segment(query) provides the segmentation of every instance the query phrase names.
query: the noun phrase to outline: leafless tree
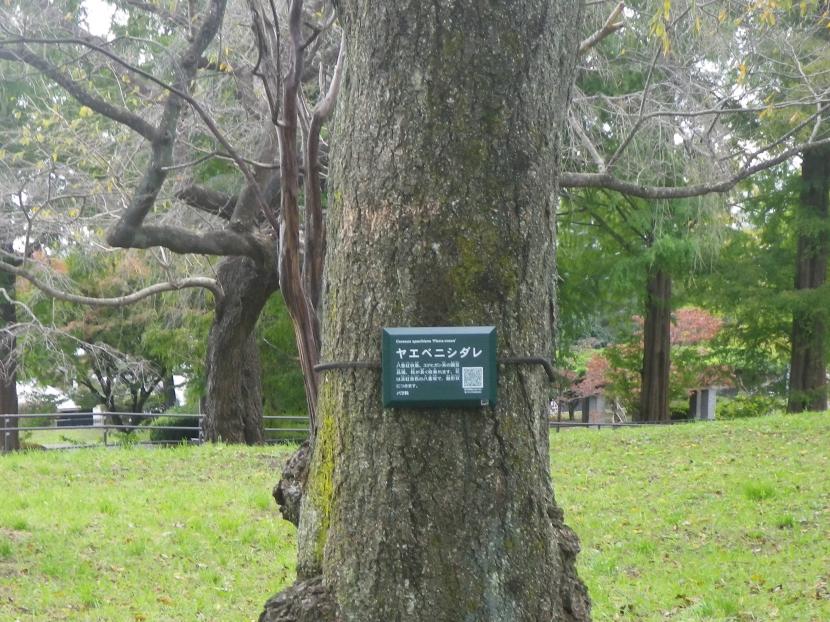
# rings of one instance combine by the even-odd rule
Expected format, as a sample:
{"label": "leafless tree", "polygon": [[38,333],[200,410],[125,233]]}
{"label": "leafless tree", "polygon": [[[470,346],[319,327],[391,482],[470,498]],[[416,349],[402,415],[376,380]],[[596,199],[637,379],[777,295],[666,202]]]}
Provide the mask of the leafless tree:
{"label": "leafless tree", "polygon": [[[336,93],[342,54],[338,57],[333,12],[317,2],[305,10],[297,2],[281,13],[273,2],[226,6],[225,0],[203,3],[178,3],[171,11],[143,3],[127,3],[114,20],[126,19],[126,25],[100,37],[89,30],[82,9],[68,20],[62,7],[49,3],[15,5],[7,11],[0,53],[8,73],[43,80],[49,94],[38,104],[54,112],[70,97],[77,118],[56,120],[65,130],[77,130],[77,119],[103,119],[103,136],[79,132],[97,147],[84,154],[95,161],[107,182],[105,188],[81,174],[90,169],[63,156],[76,151],[51,140],[36,122],[25,126],[44,147],[28,159],[32,164],[22,176],[22,166],[8,167],[4,194],[13,195],[22,178],[40,192],[17,189],[15,235],[28,248],[36,225],[47,225],[46,213],[75,217],[75,231],[108,228],[107,242],[114,247],[147,249],[160,246],[176,253],[225,257],[212,277],[177,279],[103,302],[120,305],[156,291],[184,287],[208,287],[215,295],[216,317],[208,344],[207,435],[231,441],[260,442],[262,434],[258,360],[252,330],[266,299],[281,286],[295,324],[312,421],[316,396],[315,366],[319,342],[316,312],[322,258],[325,246],[322,203],[321,129]],[[174,42],[164,47],[128,27],[140,15]],[[43,291],[66,300],[84,303],[102,302],[46,285]],[[44,285],[22,250],[23,264],[9,271]],[[305,253],[300,247],[303,212]],[[309,98],[320,101],[312,110]]]}

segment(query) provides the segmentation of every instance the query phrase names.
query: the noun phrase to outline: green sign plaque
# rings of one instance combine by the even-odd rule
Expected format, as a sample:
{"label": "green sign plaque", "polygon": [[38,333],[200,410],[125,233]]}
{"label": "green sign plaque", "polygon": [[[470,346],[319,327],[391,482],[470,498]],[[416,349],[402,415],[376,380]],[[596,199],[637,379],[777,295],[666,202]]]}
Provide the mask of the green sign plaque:
{"label": "green sign plaque", "polygon": [[494,405],[496,401],[497,377],[496,335],[494,326],[472,327],[385,328],[382,333],[382,374],[384,407],[446,407]]}

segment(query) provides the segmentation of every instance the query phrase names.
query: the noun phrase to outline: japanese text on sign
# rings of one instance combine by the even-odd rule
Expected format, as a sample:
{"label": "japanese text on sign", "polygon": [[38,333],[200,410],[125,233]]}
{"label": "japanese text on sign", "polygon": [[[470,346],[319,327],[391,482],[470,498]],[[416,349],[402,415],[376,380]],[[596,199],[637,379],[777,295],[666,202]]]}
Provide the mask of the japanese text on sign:
{"label": "japanese text on sign", "polygon": [[479,405],[495,402],[495,333],[493,327],[439,328],[385,329],[383,336],[383,364],[384,404],[389,405],[411,405],[430,406],[453,405]]}

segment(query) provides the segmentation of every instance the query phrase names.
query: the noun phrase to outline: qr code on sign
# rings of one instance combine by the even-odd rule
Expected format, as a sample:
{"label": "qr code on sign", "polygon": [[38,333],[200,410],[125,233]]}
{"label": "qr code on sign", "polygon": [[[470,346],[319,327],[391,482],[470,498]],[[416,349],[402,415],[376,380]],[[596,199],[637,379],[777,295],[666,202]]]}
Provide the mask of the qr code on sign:
{"label": "qr code on sign", "polygon": [[464,367],[462,370],[462,389],[483,389],[483,367]]}

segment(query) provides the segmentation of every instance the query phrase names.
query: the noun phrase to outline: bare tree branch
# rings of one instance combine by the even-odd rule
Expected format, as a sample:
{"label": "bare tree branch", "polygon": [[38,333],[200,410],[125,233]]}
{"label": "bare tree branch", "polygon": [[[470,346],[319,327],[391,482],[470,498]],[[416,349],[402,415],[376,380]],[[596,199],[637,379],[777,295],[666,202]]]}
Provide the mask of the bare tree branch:
{"label": "bare tree branch", "polygon": [[329,29],[335,21],[337,13],[335,8],[333,5],[331,12],[323,24],[318,25],[313,23],[306,22],[306,25],[312,30],[312,34],[302,45],[302,50],[305,51],[319,36],[322,33]]}
{"label": "bare tree branch", "polygon": [[562,172],[559,185],[563,188],[604,188],[632,196],[648,199],[675,199],[695,197],[713,193],[721,193],[729,191],[739,182],[761,171],[771,168],[788,160],[798,154],[830,144],[830,138],[806,144],[801,144],[788,149],[774,157],[743,168],[734,175],[717,181],[686,186],[656,186],[644,185],[619,179],[608,173],[588,173]]}
{"label": "bare tree branch", "polygon": [[277,11],[272,0],[268,4],[268,11],[256,0],[248,0],[248,6],[253,18],[252,28],[257,42],[257,50],[258,56],[256,64],[252,70],[252,74],[260,78],[264,88],[272,122],[275,126],[279,126],[279,119],[281,83],[281,68],[280,64],[281,44]]}
{"label": "bare tree branch", "polygon": [[[249,181],[241,191],[235,205],[231,218],[231,227],[237,231],[247,231],[252,229],[257,222],[257,215],[261,214],[269,218],[272,224],[278,221],[270,206],[277,205],[280,194],[280,186],[281,172],[279,164],[271,167],[258,167],[253,174],[253,181]],[[275,129],[267,119],[261,123],[263,127],[259,138],[261,143],[255,157],[261,161],[278,162],[278,141]],[[264,201],[268,206],[267,214],[261,207]],[[279,235],[279,228],[275,228],[275,233]]]}
{"label": "bare tree branch", "polygon": [[[824,112],[830,109],[830,102],[824,103],[818,102],[816,111],[805,119],[780,136],[773,142],[766,145],[749,154],[746,155],[746,163],[752,162],[762,154],[767,152],[782,144],[801,130],[814,121],[819,122],[822,120],[822,116]],[[804,144],[806,150],[811,145],[815,143],[814,139],[819,125],[815,126],[808,142]]]}
{"label": "bare tree branch", "polygon": [[[17,49],[4,49],[0,47],[0,59],[23,62],[33,67],[62,87],[81,104],[104,116],[129,127],[149,141],[154,141],[158,130],[139,116],[125,109],[117,107],[92,95],[71,78],[57,69],[54,65],[32,52],[24,45],[25,40],[16,41]],[[8,45],[10,41],[0,41],[0,46]]]}
{"label": "bare tree branch", "polygon": [[569,124],[574,132],[578,135],[582,143],[588,151],[597,167],[600,172],[605,172],[606,166],[604,161],[596,148],[579,123],[575,120],[573,115],[569,113],[568,116]]}
{"label": "bare tree branch", "polygon": [[190,206],[202,211],[218,216],[226,220],[230,220],[235,205],[238,199],[238,195],[230,196],[220,192],[196,185],[192,185],[179,190],[175,196]]}
{"label": "bare tree branch", "polygon": [[[153,141],[151,161],[129,207],[119,222],[108,233],[107,239],[111,246],[141,248],[161,245],[175,252],[193,252],[222,255],[243,254],[260,261],[264,258],[261,245],[254,242],[252,237],[229,231],[199,235],[180,229],[144,226],[144,220],[152,207],[167,176],[172,156],[175,132],[183,100],[188,102],[199,115],[219,142],[231,155],[248,182],[247,188],[252,192],[261,208],[276,229],[277,222],[254,176],[201,105],[185,92],[196,71],[198,61],[218,30],[224,12],[225,0],[213,0],[201,25],[191,43],[181,56],[176,84],[169,85],[137,68],[132,68],[170,91],[156,137]],[[105,49],[97,49],[102,53],[127,66],[133,67]]]}
{"label": "bare tree branch", "polygon": [[607,169],[611,170],[646,120],[647,118],[644,114],[645,106],[647,99],[649,90],[652,85],[652,80],[655,66],[660,53],[660,44],[658,43],[655,50],[652,61],[649,67],[644,88],[641,97],[640,107],[638,113],[638,118],[636,122],[626,138],[622,142],[607,162]]}
{"label": "bare tree branch", "polygon": [[315,311],[319,309],[322,283],[322,276],[326,247],[326,232],[322,206],[320,166],[319,162],[320,132],[323,124],[333,108],[340,85],[345,63],[345,38],[341,35],[339,51],[331,82],[324,98],[315,106],[309,127],[305,157],[306,178],[305,189],[306,208],[305,213],[304,263],[303,268],[304,285],[312,307]]}
{"label": "bare tree branch", "polygon": [[[40,39],[30,38],[0,41],[0,46],[24,43],[59,44],[72,44],[84,46],[94,50],[160,86],[171,93],[166,106],[167,124],[164,118],[158,131],[162,136],[153,137],[154,155],[163,155],[170,149],[156,149],[157,143],[171,143],[180,106],[173,95],[186,101],[196,112],[217,140],[232,158],[249,183],[264,213],[277,232],[279,227],[276,218],[267,202],[260,192],[253,175],[244,161],[230,143],[201,104],[186,92],[188,81],[192,79],[202,54],[217,32],[223,16],[226,0],[212,0],[208,13],[191,45],[180,57],[180,78],[177,82],[179,86],[172,85],[131,64],[112,52],[88,40],[73,38]],[[145,191],[139,194],[139,201],[135,204],[143,208],[129,211],[135,217],[147,212],[146,208],[154,203],[156,195],[166,176],[165,168],[170,164],[159,164],[154,156],[153,171],[149,171],[145,178]],[[128,246],[130,230],[141,223],[129,216],[112,231],[109,240],[113,246]],[[165,160],[171,159],[168,154]]]}
{"label": "bare tree branch", "polygon": [[302,35],[303,0],[290,0],[288,22],[290,47],[289,70],[284,80],[281,121],[278,126],[282,179],[280,222],[280,250],[278,263],[280,286],[295,329],[301,366],[303,371],[309,415],[309,424],[312,437],[316,434],[316,417],[319,376],[314,369],[318,359],[320,341],[316,315],[304,286],[300,262],[299,230],[300,226],[299,203],[299,173],[297,165],[297,136],[299,92],[303,73],[304,53]]}
{"label": "bare tree branch", "polygon": [[250,257],[258,263],[264,262],[269,255],[267,242],[251,234],[226,229],[203,233],[195,233],[186,229],[169,226],[144,225],[136,230],[129,246],[131,248],[143,249],[161,246],[179,254],[195,253],[218,256],[237,255]]}
{"label": "bare tree branch", "polygon": [[101,298],[85,296],[62,291],[53,287],[24,268],[16,267],[4,261],[0,261],[0,270],[28,280],[43,293],[50,297],[67,302],[91,306],[110,307],[120,307],[135,303],[145,298],[165,292],[181,290],[187,288],[203,288],[209,290],[214,296],[215,304],[220,305],[224,298],[224,293],[219,283],[215,279],[204,277],[192,277],[170,282],[158,283],[126,295],[107,298]]}
{"label": "bare tree branch", "polygon": [[[99,46],[106,47],[121,39],[120,37],[109,41],[101,37],[94,35],[73,20],[64,20],[59,6],[49,0],[39,0],[41,15],[48,16],[50,23],[59,23],[64,27],[68,28],[75,37],[88,41]],[[142,96],[149,99],[155,95],[147,83],[141,80],[131,79],[131,84],[136,87]],[[124,80],[131,71],[116,63],[108,66],[109,70],[113,72],[120,80]],[[150,4],[143,10],[153,11]],[[161,11],[165,10],[159,7]]]}
{"label": "bare tree branch", "polygon": [[619,2],[613,10],[601,28],[580,43],[579,50],[580,55],[584,54],[593,47],[605,38],[624,27],[624,21],[618,21],[624,8],[624,2]]}
{"label": "bare tree branch", "polygon": [[[202,156],[191,161],[185,162],[164,167],[163,171],[172,171],[192,167],[214,158],[225,160],[234,161],[234,157],[229,154],[214,150]],[[254,160],[248,158],[240,157],[242,161],[258,169],[279,169],[279,164],[270,162],[266,162]]]}
{"label": "bare tree branch", "polygon": [[149,2],[145,2],[141,0],[125,0],[125,4],[155,15],[171,24],[187,29],[190,25],[186,15],[179,11],[174,13],[169,11],[159,4]]}

